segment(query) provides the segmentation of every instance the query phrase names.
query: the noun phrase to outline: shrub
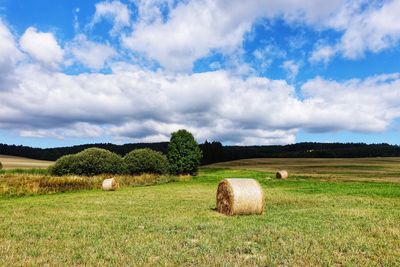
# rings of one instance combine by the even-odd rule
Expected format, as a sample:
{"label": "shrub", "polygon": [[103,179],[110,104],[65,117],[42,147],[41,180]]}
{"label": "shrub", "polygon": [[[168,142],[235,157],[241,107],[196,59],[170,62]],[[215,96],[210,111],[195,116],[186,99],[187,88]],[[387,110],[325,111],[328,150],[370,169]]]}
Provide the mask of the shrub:
{"label": "shrub", "polygon": [[146,173],[160,174],[164,174],[168,172],[168,161],[165,155],[159,152],[146,148],[142,149],[137,149],[132,151],[125,156],[123,160],[123,165],[124,171],[128,174],[132,174],[134,175]]}
{"label": "shrub", "polygon": [[0,163],[0,170],[1,170],[3,166],[1,162]]}
{"label": "shrub", "polygon": [[51,174],[56,175],[65,175],[69,174],[84,175],[91,176],[101,174],[117,174],[122,172],[122,160],[120,156],[114,153],[104,149],[96,148],[89,148],[85,150],[73,155],[68,155],[64,156],[57,160],[55,164],[51,166],[49,170]]}
{"label": "shrub", "polygon": [[192,134],[185,130],[180,130],[171,134],[171,138],[168,147],[168,155],[167,155],[170,166],[171,173],[176,174],[188,174],[195,175],[199,166],[202,155],[201,151],[199,147]]}
{"label": "shrub", "polygon": [[48,168],[50,174],[58,176],[73,174],[77,164],[77,158],[75,154],[71,155],[67,155],[63,156],[60,158],[52,165]]}

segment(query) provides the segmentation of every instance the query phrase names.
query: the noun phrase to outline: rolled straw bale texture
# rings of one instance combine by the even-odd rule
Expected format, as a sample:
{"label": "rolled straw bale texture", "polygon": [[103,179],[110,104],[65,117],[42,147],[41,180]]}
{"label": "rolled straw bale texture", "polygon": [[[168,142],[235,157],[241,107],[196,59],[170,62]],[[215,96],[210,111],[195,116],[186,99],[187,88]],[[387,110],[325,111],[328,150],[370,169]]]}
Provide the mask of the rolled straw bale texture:
{"label": "rolled straw bale texture", "polygon": [[218,186],[217,193],[217,211],[226,215],[256,214],[262,214],[263,212],[264,204],[263,191],[260,185],[257,181],[253,179],[232,178],[228,178],[221,181]]}
{"label": "rolled straw bale texture", "polygon": [[276,178],[280,179],[284,179],[288,178],[288,172],[285,170],[280,170],[282,171],[278,171],[276,174]]}
{"label": "rolled straw bale texture", "polygon": [[106,191],[113,191],[117,189],[118,189],[119,185],[116,181],[115,178],[111,178],[103,180],[102,185],[102,189]]}

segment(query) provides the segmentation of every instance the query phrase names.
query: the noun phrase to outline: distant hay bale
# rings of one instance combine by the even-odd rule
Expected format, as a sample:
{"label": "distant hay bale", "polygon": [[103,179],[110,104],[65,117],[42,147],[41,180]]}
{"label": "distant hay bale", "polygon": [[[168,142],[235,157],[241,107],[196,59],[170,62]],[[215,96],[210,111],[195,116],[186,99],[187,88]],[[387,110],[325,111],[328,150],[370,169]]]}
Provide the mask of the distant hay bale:
{"label": "distant hay bale", "polygon": [[278,171],[276,174],[276,178],[281,179],[287,179],[288,177],[288,172],[285,170],[280,170],[282,171]]}
{"label": "distant hay bale", "polygon": [[218,186],[217,193],[217,211],[226,215],[233,215],[256,214],[263,214],[264,204],[263,191],[260,185],[255,179],[228,178],[221,181]]}
{"label": "distant hay bale", "polygon": [[111,178],[103,180],[102,185],[102,189],[106,191],[114,191],[119,188],[119,184],[116,182],[115,178]]}

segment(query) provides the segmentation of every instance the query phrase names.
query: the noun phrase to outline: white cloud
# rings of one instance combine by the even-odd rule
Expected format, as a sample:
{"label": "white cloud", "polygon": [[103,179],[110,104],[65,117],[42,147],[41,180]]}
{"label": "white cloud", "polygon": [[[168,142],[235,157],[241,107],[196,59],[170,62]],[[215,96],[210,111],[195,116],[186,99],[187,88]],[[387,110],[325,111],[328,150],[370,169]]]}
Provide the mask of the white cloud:
{"label": "white cloud", "polygon": [[68,128],[39,129],[21,130],[20,129],[19,134],[21,137],[25,137],[44,138],[51,137],[59,139],[72,138],[78,138],[82,137],[87,138],[91,138],[98,137],[106,133],[104,131],[101,127],[87,123],[78,122],[78,123],[71,124]]}
{"label": "white cloud", "polygon": [[[240,49],[247,32],[251,32],[252,25],[262,17],[272,21],[277,18],[282,18],[288,23],[294,25],[303,24],[319,31],[334,30],[341,34],[337,44],[317,45],[309,60],[313,63],[321,61],[327,63],[337,52],[348,58],[355,59],[363,56],[366,51],[378,52],[396,45],[400,38],[400,25],[397,18],[400,11],[400,1],[396,0],[377,2],[363,0],[351,1],[347,0],[325,1],[320,0],[308,1],[289,0],[279,1],[266,1],[260,0],[248,1],[245,6],[241,1],[223,1],[197,0],[185,1],[174,6],[170,1],[155,0],[151,1],[140,1],[136,3],[138,7],[138,18],[131,34],[126,35],[123,39],[123,44],[130,49],[145,54],[150,58],[158,61],[164,68],[174,71],[190,71],[195,61],[212,53],[217,52],[228,54],[233,53]],[[168,12],[163,14],[160,9],[168,7]],[[267,59],[264,66],[267,67],[271,59]],[[255,54],[261,55],[262,50],[256,50]]]}
{"label": "white cloud", "polygon": [[[140,141],[157,141],[168,140],[170,132],[184,127],[193,132],[199,141],[216,140],[237,144],[277,144],[294,142],[298,130],[326,132],[342,130],[366,132],[382,132],[396,119],[400,117],[400,74],[374,76],[362,80],[334,81],[317,77],[303,84],[300,91],[302,98],[297,96],[295,88],[286,81],[257,77],[251,68],[233,56],[228,57],[228,64],[237,65],[237,73],[222,70],[191,74],[167,71],[189,69],[195,59],[203,56],[215,49],[238,52],[245,32],[256,16],[283,16],[291,21],[301,20],[310,23],[318,23],[322,16],[330,16],[337,9],[324,7],[321,13],[306,4],[303,9],[295,2],[285,11],[284,4],[293,3],[288,0],[268,2],[270,9],[264,10],[266,6],[250,2],[245,11],[234,1],[228,11],[223,11],[221,2],[208,2],[207,10],[201,9],[201,3],[197,1],[181,4],[169,11],[169,20],[155,19],[158,15],[147,13],[147,18],[139,19],[132,36],[126,37],[125,42],[160,61],[168,70],[144,70],[137,66],[124,63],[109,62],[112,74],[90,73],[69,75],[55,71],[46,73],[36,62],[19,61],[20,52],[9,29],[0,22],[0,37],[5,41],[0,43],[0,80],[4,77],[2,68],[12,72],[13,82],[7,82],[7,90],[0,90],[0,128],[15,131],[24,136],[46,137],[51,136],[56,138],[110,136],[117,139]],[[55,68],[63,61],[63,51],[51,33],[42,33],[30,27],[20,40],[21,48],[41,64]],[[107,45],[92,42],[80,34],[75,40],[67,45],[70,52],[85,65],[94,68],[102,68],[116,52]],[[299,72],[299,62],[286,60],[283,65],[293,79]],[[315,53],[314,61],[324,60],[332,55],[328,52]],[[268,55],[260,50],[253,55],[263,61]],[[251,14],[255,6],[262,10]],[[148,35],[141,36],[137,33],[148,31]]]}
{"label": "white cloud", "polygon": [[338,51],[337,48],[330,45],[320,45],[320,44],[316,46],[312,52],[310,57],[309,60],[311,63],[315,63],[322,62],[325,64],[327,64]]}
{"label": "white cloud", "polygon": [[254,22],[261,17],[270,18],[283,17],[290,23],[304,22],[310,24],[319,23],[321,19],[326,19],[339,8],[343,0],[329,1],[316,0],[312,1],[296,1],[292,0],[278,1],[270,1],[256,0],[247,2],[244,6],[242,1],[232,1],[192,0],[177,4],[176,7],[170,7],[167,19],[163,20],[161,12],[157,12],[157,6],[168,1],[151,1],[151,5],[139,4],[139,19],[133,28],[133,32],[123,38],[123,44],[131,49],[145,54],[149,57],[156,60],[166,69],[176,71],[190,71],[194,61],[205,56],[214,50],[227,54],[234,52],[241,47],[245,33],[249,32]]}
{"label": "white cloud", "polygon": [[22,50],[30,55],[34,59],[46,66],[52,68],[56,68],[62,63],[64,55],[64,51],[59,45],[53,34],[49,32],[38,32],[36,28],[33,27],[29,27],[22,36],[20,40],[20,45]]}
{"label": "white cloud", "polygon": [[92,69],[102,69],[106,63],[108,61],[117,55],[117,53],[110,45],[97,43],[92,41],[88,40],[86,36],[82,34],[78,34],[74,39],[68,46],[68,48],[75,58],[84,65]]}
{"label": "white cloud", "polygon": [[59,138],[75,136],[110,136],[120,140],[143,141],[157,141],[168,140],[170,132],[182,128],[186,128],[193,132],[199,141],[210,140],[221,140],[228,143],[241,144],[273,144],[294,142],[298,129],[323,132],[342,130],[369,132],[384,131],[393,120],[400,117],[400,74],[384,75],[358,80],[339,82],[316,78],[306,83],[300,88],[304,99],[300,100],[296,95],[295,88],[283,81],[252,76],[248,78],[240,78],[225,71],[220,71],[192,74],[168,74],[162,71],[144,71],[134,67],[114,69],[113,74],[92,74],[68,75],[60,73],[47,73],[32,65],[23,65],[16,69],[18,84],[10,90],[0,92],[2,103],[0,107],[0,128],[15,129],[25,136],[53,136]]}
{"label": "white cloud", "polygon": [[300,64],[295,62],[296,61],[291,60],[287,60],[283,62],[282,67],[287,73],[287,76],[289,80],[293,81],[296,77],[298,74],[300,66]]}
{"label": "white cloud", "polygon": [[22,58],[22,54],[17,48],[16,42],[14,37],[8,28],[0,18],[0,41],[1,39],[0,46],[0,91],[8,89],[8,88],[14,80],[14,72],[15,64]]}
{"label": "white cloud", "polygon": [[94,16],[91,21],[90,26],[94,27],[93,26],[99,22],[104,19],[112,21],[113,25],[112,29],[110,32],[111,36],[117,34],[122,28],[130,25],[130,11],[126,5],[117,0],[115,1],[106,1],[100,2],[95,5],[96,10]]}
{"label": "white cloud", "polygon": [[400,37],[400,25],[399,21],[400,7],[400,1],[396,0],[383,5],[380,9],[367,12],[359,17],[352,19],[351,23],[347,29],[341,41],[342,49],[345,56],[352,58],[362,55],[364,51],[378,52],[385,48],[392,46],[397,43]]}
{"label": "white cloud", "polygon": [[[400,25],[398,17],[400,13],[400,0],[383,1],[380,3],[364,1],[348,1],[336,15],[332,17],[325,25],[327,28],[331,28],[343,32],[343,34],[338,43],[336,48],[345,58],[356,59],[364,56],[365,52],[370,51],[376,53],[388,48],[396,46],[399,42],[400,38]],[[334,48],[325,47],[320,52],[316,51],[316,60],[319,55],[324,54],[328,56],[321,58],[328,58],[333,52]]]}
{"label": "white cloud", "polygon": [[304,127],[318,131],[340,130],[344,130],[366,132],[381,132],[385,130],[395,118],[400,117],[400,74],[395,74],[374,76],[363,80],[354,79],[347,81],[341,82],[325,80],[321,78],[316,78],[305,83],[302,87],[302,92],[306,99],[304,112],[312,112],[306,110],[311,109],[314,113],[308,123]]}

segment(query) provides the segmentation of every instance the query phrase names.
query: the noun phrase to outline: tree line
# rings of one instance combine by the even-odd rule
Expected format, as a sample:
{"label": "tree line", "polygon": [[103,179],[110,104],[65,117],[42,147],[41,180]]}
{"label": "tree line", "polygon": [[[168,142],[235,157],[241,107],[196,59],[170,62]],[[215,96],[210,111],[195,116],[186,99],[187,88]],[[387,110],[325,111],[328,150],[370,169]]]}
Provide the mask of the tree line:
{"label": "tree line", "polygon": [[[249,158],[287,157],[296,158],[343,158],[366,157],[389,157],[400,156],[400,146],[387,144],[343,143],[324,143],[308,142],[286,145],[256,146],[234,146],[224,145],[216,141],[210,142],[206,140],[204,143],[199,145],[203,155],[201,165],[226,161]],[[67,147],[47,148],[35,148],[27,146],[0,144],[0,154],[19,156],[44,160],[56,160],[62,156],[69,154],[74,154],[91,147],[103,148],[123,156],[135,149],[144,148],[148,148],[166,154],[168,149],[168,142],[160,142],[156,143],[144,143],[117,145],[109,143],[87,144]]]}

